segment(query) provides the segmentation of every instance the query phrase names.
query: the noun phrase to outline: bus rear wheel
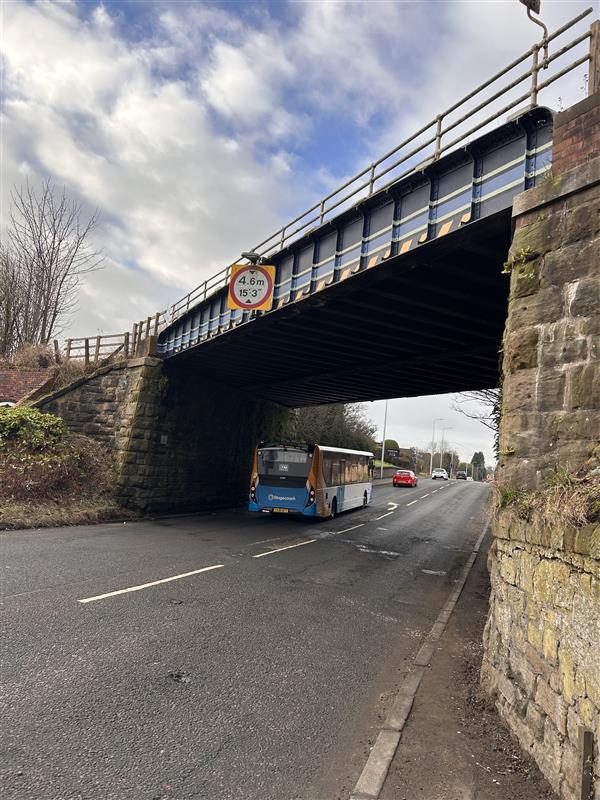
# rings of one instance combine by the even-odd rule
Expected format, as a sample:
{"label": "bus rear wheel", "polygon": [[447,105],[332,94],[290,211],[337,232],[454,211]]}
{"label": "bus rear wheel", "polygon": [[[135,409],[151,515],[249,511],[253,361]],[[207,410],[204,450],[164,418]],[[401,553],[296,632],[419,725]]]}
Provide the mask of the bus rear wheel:
{"label": "bus rear wheel", "polygon": [[337,500],[335,497],[332,501],[331,506],[330,519],[335,519],[337,515]]}

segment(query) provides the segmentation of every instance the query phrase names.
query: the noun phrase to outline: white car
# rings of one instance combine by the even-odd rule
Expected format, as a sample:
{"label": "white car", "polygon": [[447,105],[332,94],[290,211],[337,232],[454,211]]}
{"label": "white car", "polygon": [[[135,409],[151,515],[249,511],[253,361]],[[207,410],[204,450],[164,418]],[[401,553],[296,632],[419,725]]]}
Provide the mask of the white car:
{"label": "white car", "polygon": [[433,480],[440,479],[445,480],[449,480],[448,474],[446,470],[442,468],[437,468],[432,471],[431,477]]}

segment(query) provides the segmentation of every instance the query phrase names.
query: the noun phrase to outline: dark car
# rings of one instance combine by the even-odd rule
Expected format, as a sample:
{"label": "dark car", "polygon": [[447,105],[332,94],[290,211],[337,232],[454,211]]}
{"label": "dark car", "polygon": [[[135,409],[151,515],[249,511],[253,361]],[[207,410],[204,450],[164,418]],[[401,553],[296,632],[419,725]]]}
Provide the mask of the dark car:
{"label": "dark car", "polygon": [[418,485],[418,481],[417,477],[413,471],[405,470],[398,470],[393,477],[393,487],[404,486],[415,487]]}
{"label": "dark car", "polygon": [[456,479],[459,480],[467,480],[467,473],[464,471],[457,471],[456,475]]}

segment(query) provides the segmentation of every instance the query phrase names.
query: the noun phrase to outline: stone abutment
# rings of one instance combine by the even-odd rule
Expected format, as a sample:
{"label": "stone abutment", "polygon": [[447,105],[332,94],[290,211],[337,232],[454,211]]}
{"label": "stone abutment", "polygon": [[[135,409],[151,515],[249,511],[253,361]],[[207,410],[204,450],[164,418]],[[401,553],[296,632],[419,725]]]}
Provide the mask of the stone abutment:
{"label": "stone abutment", "polygon": [[517,197],[513,207],[514,235],[506,267],[510,272],[510,299],[503,345],[503,394],[494,538],[489,557],[492,589],[481,681],[525,751],[531,754],[560,797],[569,800],[600,800],[600,486],[596,477],[600,474],[600,161],[600,97],[596,93],[555,120],[553,175],[541,185]]}

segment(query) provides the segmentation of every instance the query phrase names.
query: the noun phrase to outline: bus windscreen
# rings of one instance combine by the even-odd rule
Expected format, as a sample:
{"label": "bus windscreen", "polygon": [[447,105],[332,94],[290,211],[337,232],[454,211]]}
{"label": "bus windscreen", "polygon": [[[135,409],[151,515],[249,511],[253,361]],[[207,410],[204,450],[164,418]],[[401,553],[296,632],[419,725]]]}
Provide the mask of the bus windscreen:
{"label": "bus windscreen", "polygon": [[260,480],[265,484],[276,482],[295,482],[301,479],[302,485],[306,480],[310,469],[311,457],[308,452],[299,450],[269,448],[258,451],[258,471]]}

